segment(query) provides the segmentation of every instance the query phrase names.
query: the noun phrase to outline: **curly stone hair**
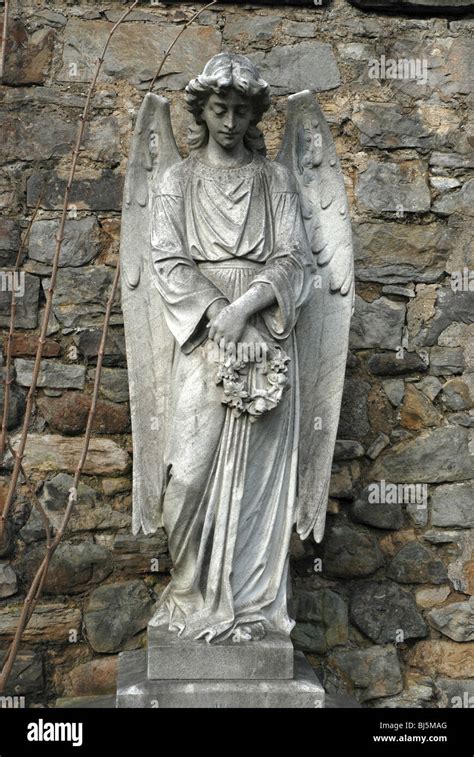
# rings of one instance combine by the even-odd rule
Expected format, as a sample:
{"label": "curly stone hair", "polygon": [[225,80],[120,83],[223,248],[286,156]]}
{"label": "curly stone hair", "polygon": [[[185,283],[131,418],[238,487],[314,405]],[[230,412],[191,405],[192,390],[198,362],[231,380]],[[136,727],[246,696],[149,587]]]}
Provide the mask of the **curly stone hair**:
{"label": "curly stone hair", "polygon": [[221,94],[233,89],[242,96],[249,98],[252,107],[253,115],[251,123],[244,137],[244,143],[250,151],[265,154],[265,145],[262,133],[257,127],[263,115],[270,105],[269,85],[261,78],[257,69],[247,57],[231,53],[219,53],[209,60],[201,74],[189,82],[185,91],[186,108],[193,114],[196,123],[189,129],[188,141],[191,149],[197,149],[206,144],[209,136],[207,126],[203,119],[203,109],[208,98],[212,93]]}

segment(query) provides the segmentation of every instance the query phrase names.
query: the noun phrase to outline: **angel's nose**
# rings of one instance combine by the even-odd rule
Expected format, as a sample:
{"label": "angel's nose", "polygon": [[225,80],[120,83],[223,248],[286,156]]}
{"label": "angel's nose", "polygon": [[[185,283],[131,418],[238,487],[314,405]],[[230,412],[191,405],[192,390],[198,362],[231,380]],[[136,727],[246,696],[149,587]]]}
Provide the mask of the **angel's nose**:
{"label": "angel's nose", "polygon": [[232,130],[234,126],[235,120],[235,116],[233,112],[228,110],[224,118],[224,125],[230,130]]}

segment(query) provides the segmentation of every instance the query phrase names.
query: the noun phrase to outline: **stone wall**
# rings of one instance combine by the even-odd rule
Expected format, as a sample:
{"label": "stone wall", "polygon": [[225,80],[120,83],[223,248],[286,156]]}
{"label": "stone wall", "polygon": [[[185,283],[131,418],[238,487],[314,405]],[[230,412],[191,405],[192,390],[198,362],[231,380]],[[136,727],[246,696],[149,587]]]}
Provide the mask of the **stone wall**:
{"label": "stone wall", "polygon": [[[345,691],[372,707],[459,706],[474,694],[474,605],[473,525],[474,265],[469,223],[474,205],[471,92],[472,19],[450,16],[407,16],[367,13],[342,0],[325,7],[222,5],[206,13],[180,39],[157,84],[170,99],[177,140],[184,153],[189,117],[183,106],[183,85],[221,48],[249,53],[271,84],[276,98],[263,123],[269,154],[275,157],[284,123],[286,95],[303,88],[314,89],[332,127],[350,198],[355,238],[357,297],[342,416],[335,458],[326,538],[321,548],[294,539],[295,641],[322,675],[328,692]],[[26,632],[10,690],[30,703],[54,703],[58,698],[109,692],[113,686],[118,651],[140,647],[156,595],[168,580],[170,566],[165,535],[131,537],[131,445],[122,318],[118,299],[113,311],[94,435],[70,528],[53,561],[41,601]],[[80,156],[25,464],[54,529],[59,524],[79,452],[90,400],[104,307],[117,260],[122,183],[134,117],[161,55],[194,5],[158,6],[144,1],[116,33],[106,58]],[[0,260],[3,272],[13,265],[20,236],[40,195],[40,210],[31,233],[14,339],[15,379],[9,424],[14,440],[22,419],[51,265],[53,242],[77,122],[92,68],[107,31],[123,10],[122,2],[47,2],[24,0],[12,4],[0,133]],[[22,597],[44,550],[44,531],[26,486],[21,485],[0,557],[0,649],[5,649],[15,627]],[[7,333],[10,296],[3,291],[0,302],[0,327]],[[0,487],[3,501],[9,470],[3,469]]]}

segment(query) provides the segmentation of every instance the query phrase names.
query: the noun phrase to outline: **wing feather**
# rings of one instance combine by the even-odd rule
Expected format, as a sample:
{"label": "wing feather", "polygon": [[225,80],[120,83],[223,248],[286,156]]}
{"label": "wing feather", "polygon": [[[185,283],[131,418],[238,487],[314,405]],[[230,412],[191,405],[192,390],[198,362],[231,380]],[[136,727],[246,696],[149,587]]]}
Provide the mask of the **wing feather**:
{"label": "wing feather", "polygon": [[165,322],[161,300],[153,283],[150,243],[150,223],[152,187],[167,168],[181,159],[173,136],[168,100],[149,92],[145,97],[138,113],[126,172],[120,246],[122,307],[124,318],[132,428],[133,460],[133,533],[151,533],[161,526],[162,497],[166,480],[164,453],[167,406],[167,389],[169,385],[174,341]]}
{"label": "wing feather", "polygon": [[277,159],[288,167],[296,178],[302,201],[302,211],[315,260],[317,275],[312,296],[301,312],[296,329],[299,357],[300,403],[300,427],[298,501],[296,517],[297,531],[304,540],[312,531],[316,541],[321,541],[324,531],[332,463],[343,390],[350,322],[353,306],[354,286],[352,238],[347,197],[333,139],[324,115],[311,92],[305,91],[289,97],[287,122],[281,150]]}

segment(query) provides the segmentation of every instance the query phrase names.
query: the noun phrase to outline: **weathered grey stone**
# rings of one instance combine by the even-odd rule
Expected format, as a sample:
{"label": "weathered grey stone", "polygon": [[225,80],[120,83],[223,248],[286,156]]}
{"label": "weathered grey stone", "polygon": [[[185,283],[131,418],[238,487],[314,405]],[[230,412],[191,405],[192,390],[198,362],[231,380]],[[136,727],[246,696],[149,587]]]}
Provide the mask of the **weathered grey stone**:
{"label": "weathered grey stone", "polygon": [[[127,369],[117,368],[103,368],[101,374],[100,395],[106,399],[116,403],[125,402],[129,400],[128,377]],[[93,381],[95,377],[95,368],[87,373]]]}
{"label": "weathered grey stone", "polygon": [[434,375],[441,376],[462,373],[465,366],[465,358],[463,348],[454,348],[433,346],[430,352],[430,370]]}
{"label": "weathered grey stone", "polygon": [[296,621],[292,634],[292,639],[297,649],[305,652],[325,654],[332,647],[346,644],[348,639],[348,611],[346,603],[340,594],[329,589],[325,588],[313,591],[296,589],[293,599],[294,607],[293,615]]}
{"label": "weathered grey stone", "polygon": [[[95,211],[120,209],[123,190],[123,177],[115,171],[106,169],[99,173],[95,172],[83,173],[77,172],[69,197],[69,207],[75,206],[79,210],[91,209]],[[41,207],[47,209],[61,209],[67,181],[63,176],[59,176],[53,171],[41,171],[30,176],[27,181],[27,205],[33,208],[41,196]]]}
{"label": "weathered grey stone", "polygon": [[450,530],[452,531],[431,529],[424,532],[423,535],[423,539],[433,544],[445,544],[449,543],[458,542],[460,537],[460,532],[457,530]]}
{"label": "weathered grey stone", "polygon": [[428,368],[427,362],[419,355],[415,352],[409,352],[405,349],[394,354],[386,353],[378,353],[371,355],[368,361],[368,366],[371,372],[376,375],[401,375],[416,372],[425,372]]}
{"label": "weathered grey stone", "polygon": [[[88,329],[81,331],[73,337],[74,344],[78,347],[79,352],[86,358],[88,364],[96,362],[100,344],[102,333],[101,329]],[[105,351],[103,361],[104,366],[112,366],[119,365],[125,362],[125,341],[123,332],[119,332],[109,329],[105,345]]]}
{"label": "weathered grey stone", "polygon": [[[58,547],[53,555],[43,589],[46,594],[74,594],[82,592],[92,584],[101,583],[113,570],[112,555],[109,550],[97,544],[92,543],[74,544],[63,542]],[[19,576],[24,584],[30,584],[44,556],[44,547],[36,547],[28,552],[17,564]]]}
{"label": "weathered grey stone", "polygon": [[474,641],[474,597],[471,597],[468,601],[453,603],[444,607],[433,609],[428,615],[428,619],[431,625],[444,635],[458,642],[467,642]]}
{"label": "weathered grey stone", "polygon": [[293,37],[302,38],[310,38],[314,37],[315,29],[314,24],[310,22],[301,22],[288,20],[284,20],[283,25],[283,33]]}
{"label": "weathered grey stone", "polygon": [[458,179],[450,177],[438,176],[430,176],[430,183],[438,192],[442,193],[460,187],[461,183]]}
{"label": "weathered grey stone", "polygon": [[0,562],[0,599],[2,599],[13,595],[18,591],[17,581],[17,577],[15,572],[9,563],[4,562]]}
{"label": "weathered grey stone", "polygon": [[[176,26],[172,24],[149,24],[145,35],[141,24],[128,23],[118,27],[110,43],[107,56],[98,81],[127,80],[133,84],[150,81],[156,72],[164,50],[169,46],[176,36]],[[106,38],[112,26],[111,22],[99,21],[85,21],[81,19],[69,19],[64,32],[63,64],[58,76],[58,80],[76,83],[89,81]],[[207,26],[192,25],[178,42],[163,66],[157,85],[172,89],[182,89],[197,71],[204,67],[209,56],[220,52],[221,36],[218,30]]]}
{"label": "weathered grey stone", "polygon": [[401,583],[430,583],[439,584],[445,582],[447,578],[446,569],[443,562],[434,555],[434,553],[417,542],[413,542],[406,545],[399,550],[388,566],[387,573],[388,577],[393,579]]}
{"label": "weathered grey stone", "polygon": [[[16,696],[23,696],[37,692],[41,692],[44,688],[43,663],[41,655],[35,652],[20,652],[16,657],[5,691],[5,695]],[[6,653],[0,650],[0,665],[3,665]]]}
{"label": "weathered grey stone", "polygon": [[351,511],[352,517],[357,521],[380,529],[397,530],[403,526],[403,515],[400,503],[381,502],[375,503],[369,501],[369,491],[366,487],[353,505]]}
{"label": "weathered grey stone", "polygon": [[[44,641],[49,643],[54,642],[68,643],[71,630],[76,630],[79,634],[81,626],[81,611],[60,601],[41,601],[36,605],[35,610],[21,638],[26,642]],[[0,636],[1,640],[11,639],[17,630],[21,611],[21,605],[8,604],[0,608]]]}
{"label": "weathered grey stone", "polygon": [[331,526],[323,543],[322,575],[350,578],[369,575],[383,565],[383,559],[377,541],[373,535],[367,531],[351,525],[339,524]]}
{"label": "weathered grey stone", "polygon": [[[0,289],[0,328],[9,328],[10,320],[12,288],[17,291],[16,302],[15,327],[21,329],[32,329],[36,328],[38,321],[38,312],[39,282],[38,278],[27,273],[23,272],[19,273],[20,278],[12,278],[11,272],[3,271],[2,274],[5,278]],[[24,293],[22,294],[23,287],[24,285]]]}
{"label": "weathered grey stone", "polygon": [[[78,270],[70,269],[62,269],[58,273],[53,302],[53,312],[58,321],[65,327],[91,327],[103,322],[107,300],[112,286],[114,270],[107,266],[95,266]],[[112,309],[111,324],[118,324],[122,323],[118,292]],[[46,293],[49,288],[49,279],[43,279],[43,287]]]}
{"label": "weathered grey stone", "polygon": [[92,647],[97,652],[105,653],[116,652],[125,648],[126,642],[134,641],[133,637],[145,628],[151,614],[152,604],[145,584],[140,580],[101,586],[92,592],[84,613],[84,622],[88,640]]}
{"label": "weathered grey stone", "polygon": [[[85,103],[86,94],[81,94],[68,92],[63,89],[43,85],[43,86],[20,87],[18,88],[10,87],[4,96],[4,103],[10,105],[28,105],[32,104],[39,105],[49,105],[58,106],[62,108],[83,108]],[[94,110],[99,109],[113,109],[115,105],[117,96],[116,92],[96,91],[91,100],[91,106]]]}
{"label": "weathered grey stone", "polygon": [[[19,425],[24,412],[26,402],[25,391],[14,385],[10,385],[10,394],[8,410],[7,426],[8,430],[14,428]],[[4,395],[5,387],[3,383],[0,386],[0,412],[3,412]]]}
{"label": "weathered grey stone", "polygon": [[468,168],[474,167],[474,158],[470,155],[463,155],[447,152],[433,152],[430,156],[430,166],[436,169],[441,168],[445,169]]}
{"label": "weathered grey stone", "polygon": [[399,407],[403,400],[405,389],[405,385],[403,379],[388,379],[384,381],[383,380],[382,385],[385,393],[393,407]]}
{"label": "weathered grey stone", "polygon": [[354,694],[360,702],[364,702],[381,697],[388,697],[399,693],[403,688],[402,676],[396,650],[391,645],[383,647],[376,646],[365,649],[343,651],[338,650],[331,655],[329,659],[330,666],[341,672],[345,680],[350,680],[354,690]]}
{"label": "weathered grey stone", "polygon": [[467,410],[473,407],[474,401],[474,378],[473,374],[467,374],[462,378],[454,378],[447,381],[442,388],[441,401],[446,408],[453,411]]}
{"label": "weathered grey stone", "polygon": [[16,221],[10,218],[4,217],[0,217],[0,265],[7,267],[14,267],[16,256],[20,242],[20,229]]}
{"label": "weathered grey stone", "polygon": [[398,103],[362,102],[354,108],[353,121],[360,131],[360,141],[363,146],[373,146],[383,149],[390,149],[406,147],[418,147],[425,149],[432,147],[437,140],[437,133],[425,126],[419,112],[406,114]]}
{"label": "weathered grey stone", "polygon": [[[448,327],[452,328],[454,324],[459,324],[459,329],[463,326],[467,331],[468,325],[474,323],[474,292],[464,291],[454,291],[449,287],[440,287],[435,290],[435,306],[433,316],[423,326],[413,340],[415,344],[427,346],[436,345],[441,335]],[[440,345],[453,347],[453,343]],[[434,350],[435,357],[438,348]],[[459,342],[454,346],[460,346]]]}
{"label": "weathered grey stone", "polygon": [[419,434],[416,439],[400,442],[378,458],[369,474],[372,480],[385,480],[397,483],[411,482],[438,483],[449,481],[461,481],[472,476],[473,464],[473,453],[469,448],[469,432],[466,428],[454,427],[443,427]]}
{"label": "weathered grey stone", "polygon": [[364,453],[364,447],[358,442],[354,440],[336,440],[334,456],[335,461],[351,460],[363,457]]}
{"label": "weathered grey stone", "polygon": [[281,17],[269,15],[258,16],[254,14],[227,14],[223,38],[225,44],[236,47],[236,45],[258,47],[263,43],[268,43],[281,22]]}
{"label": "weathered grey stone", "polygon": [[395,584],[389,581],[368,581],[357,585],[351,591],[350,616],[353,623],[367,636],[373,641],[379,644],[404,641],[405,639],[423,637],[428,634],[427,626],[417,609],[415,601],[412,595]]}
{"label": "weathered grey stone", "polygon": [[437,377],[433,376],[425,376],[421,381],[417,382],[416,386],[432,401],[437,397],[442,388],[442,384]]}
{"label": "weathered grey stone", "polygon": [[53,11],[48,9],[43,10],[35,11],[33,16],[33,20],[39,19],[43,22],[54,27],[61,27],[65,25],[68,19],[61,13]]}
{"label": "weathered grey stone", "polygon": [[338,436],[350,438],[354,436],[358,438],[364,437],[368,433],[370,428],[368,419],[367,402],[370,389],[370,385],[366,382],[349,377],[345,380],[340,419],[338,432]]}
{"label": "weathered grey stone", "polygon": [[[30,433],[28,437],[23,465],[26,471],[35,470],[45,472],[56,471],[65,471],[74,472],[81,454],[84,441],[80,438],[62,437],[58,435]],[[92,437],[83,470],[85,475],[123,473],[128,469],[130,462],[129,454],[112,440],[96,437]],[[19,442],[19,435],[12,438],[12,448],[17,449]]]}
{"label": "weathered grey stone", "polygon": [[[0,146],[0,163],[7,163],[15,153],[17,160],[34,161],[41,161],[59,157],[71,153],[74,145],[77,129],[76,117],[51,110],[39,111],[25,108],[21,116],[15,111],[7,111],[0,116],[0,128],[4,137]],[[96,116],[86,126],[81,152],[93,160],[101,161],[113,164],[119,161],[120,134],[117,120],[112,116]]]}
{"label": "weathered grey stone", "polygon": [[474,216],[474,178],[464,184],[462,188],[457,191],[444,195],[436,200],[433,204],[432,209],[434,213],[443,216],[447,216],[453,213],[457,213],[463,216]]}
{"label": "weathered grey stone", "polygon": [[114,562],[116,567],[139,573],[157,573],[170,571],[171,563],[167,549],[167,539],[163,529],[158,529],[157,533],[148,535],[140,534],[136,536],[125,534],[117,534],[113,542]]}
{"label": "weathered grey stone", "polygon": [[[78,267],[90,262],[99,252],[99,226],[95,216],[87,216],[78,220],[68,219],[66,222],[59,260],[59,267],[69,266]],[[33,223],[30,234],[28,251],[30,258],[43,263],[51,264],[55,249],[55,239],[58,229],[58,222],[54,220],[38,220]]]}
{"label": "weathered grey stone", "polygon": [[314,91],[322,91],[334,89],[339,86],[341,82],[337,64],[331,45],[324,42],[314,41],[307,41],[294,46],[275,46],[268,52],[259,52],[248,55],[259,69],[262,77],[269,83],[274,93],[281,95],[294,93],[307,89]]}
{"label": "weathered grey stone", "polygon": [[427,182],[425,165],[420,161],[414,160],[399,164],[386,162],[369,161],[367,169],[360,174],[357,190],[358,203],[375,212],[424,213],[430,209],[430,194]]}
{"label": "weathered grey stone", "polygon": [[474,481],[455,484],[446,484],[436,487],[431,494],[431,521],[433,526],[470,528],[474,528]]}
{"label": "weathered grey stone", "polygon": [[375,460],[381,453],[390,443],[390,438],[384,433],[381,431],[374,441],[370,446],[367,451],[367,455],[370,459]]}
{"label": "weathered grey stone", "polygon": [[324,691],[302,653],[295,653],[294,663],[295,675],[292,680],[242,681],[211,680],[207,681],[151,681],[146,678],[146,654],[144,650],[120,654],[119,661],[117,696],[117,707],[152,708],[158,706],[164,708],[310,708],[324,707]]}
{"label": "weathered grey stone", "polygon": [[[101,503],[98,499],[98,494],[95,490],[81,482],[78,488],[78,497],[68,525],[68,534],[81,533],[87,531],[107,531],[129,526],[130,522],[130,516],[113,509],[108,505]],[[62,521],[67,503],[70,489],[73,483],[73,477],[64,473],[60,473],[44,483],[43,488],[39,496],[41,504],[46,512],[52,528],[58,529]],[[24,540],[28,544],[45,538],[45,530],[43,522],[37,510],[34,508],[27,523],[21,529],[20,534]]]}
{"label": "weathered grey stone", "polygon": [[269,634],[259,641],[237,644],[230,638],[218,644],[209,644],[204,640],[193,640],[183,639],[161,627],[148,628],[147,674],[148,680],[204,680],[214,679],[247,680],[264,679],[268,680],[293,678],[293,645],[289,639],[275,634]]}
{"label": "weathered grey stone", "polygon": [[350,340],[350,346],[354,349],[364,349],[374,347],[396,350],[401,344],[403,327],[405,320],[405,304],[397,303],[385,297],[381,297],[369,303],[356,295],[356,305],[351,325]]}
{"label": "weathered grey stone", "polygon": [[[64,363],[49,359],[41,360],[41,366],[37,384],[38,387],[64,388],[70,388],[83,389],[85,380],[85,366]],[[16,379],[17,383],[25,387],[31,386],[34,364],[34,360],[21,358],[15,360]]]}
{"label": "weathered grey stone", "polygon": [[382,294],[393,295],[404,297],[408,299],[412,299],[416,296],[414,290],[413,285],[411,288],[408,286],[393,285],[389,284],[382,287]]}

